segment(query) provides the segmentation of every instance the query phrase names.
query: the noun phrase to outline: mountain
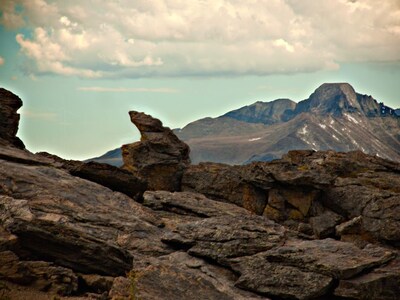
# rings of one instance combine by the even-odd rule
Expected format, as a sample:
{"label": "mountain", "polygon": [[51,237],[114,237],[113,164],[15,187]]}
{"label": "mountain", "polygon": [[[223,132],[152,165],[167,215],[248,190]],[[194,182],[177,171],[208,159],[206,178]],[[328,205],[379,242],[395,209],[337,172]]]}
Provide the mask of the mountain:
{"label": "mountain", "polygon": [[[269,102],[258,102],[229,112],[217,118],[206,118],[190,123],[182,129],[176,129],[175,133],[191,147],[191,162],[196,163],[204,161],[218,162],[232,164],[244,164],[254,161],[268,161],[279,158],[290,150],[333,150],[343,152],[358,150],[395,161],[400,161],[400,112],[380,103],[371,96],[358,94],[349,83],[325,83],[316,89],[309,98],[297,103],[289,99],[280,99]],[[106,163],[110,155],[106,155],[94,160]],[[120,154],[115,150],[114,155]],[[118,160],[114,157],[114,162]]]}
{"label": "mountain", "polygon": [[98,157],[86,160],[85,162],[96,161],[94,162],[104,163],[118,167],[122,166],[122,156],[121,149],[119,148],[115,148],[117,149],[111,150],[102,155]]}

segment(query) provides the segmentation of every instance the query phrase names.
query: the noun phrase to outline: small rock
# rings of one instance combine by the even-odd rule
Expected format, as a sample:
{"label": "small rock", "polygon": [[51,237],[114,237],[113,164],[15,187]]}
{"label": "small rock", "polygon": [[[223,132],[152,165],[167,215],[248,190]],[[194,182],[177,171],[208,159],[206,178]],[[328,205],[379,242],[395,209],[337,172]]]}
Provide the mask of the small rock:
{"label": "small rock", "polygon": [[362,216],[358,216],[348,221],[344,222],[340,224],[335,227],[337,237],[338,236],[339,236],[351,234],[359,234],[362,228]]}
{"label": "small rock", "polygon": [[311,217],[309,221],[315,235],[319,238],[325,238],[330,236],[334,234],[335,230],[335,226],[340,223],[343,219],[341,216],[332,211],[326,211],[323,213],[315,217]]}

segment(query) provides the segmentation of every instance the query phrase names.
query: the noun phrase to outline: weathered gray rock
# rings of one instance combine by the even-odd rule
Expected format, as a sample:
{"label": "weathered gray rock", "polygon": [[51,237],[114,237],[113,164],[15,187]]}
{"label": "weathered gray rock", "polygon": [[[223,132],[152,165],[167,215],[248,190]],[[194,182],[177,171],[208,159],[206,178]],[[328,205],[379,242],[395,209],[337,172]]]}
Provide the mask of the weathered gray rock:
{"label": "weathered gray rock", "polygon": [[118,275],[130,270],[133,257],[137,259],[143,255],[157,255],[169,253],[159,239],[161,232],[159,228],[160,222],[153,213],[123,194],[113,192],[106,188],[94,183],[72,176],[66,172],[49,166],[33,166],[4,161],[0,160],[0,194],[8,196],[0,196],[0,203],[4,209],[0,211],[0,225],[8,232],[17,236],[21,246],[21,251],[26,251],[33,256],[57,262],[57,264],[85,273],[97,273],[107,275]]}
{"label": "weathered gray rock", "polygon": [[25,147],[22,141],[16,136],[18,129],[19,121],[20,117],[17,111],[22,105],[22,101],[19,97],[7,90],[0,88],[0,145],[11,145],[18,148],[24,149]]}
{"label": "weathered gray rock", "polygon": [[328,239],[307,241],[305,240],[290,239],[281,247],[276,247],[265,253],[265,257],[270,261],[279,262],[288,265],[292,265],[303,268],[307,270],[324,274],[337,278],[344,279],[350,278],[362,272],[384,264],[395,257],[395,253],[387,249],[369,244],[365,248],[361,249],[351,243],[337,241],[329,238]]}
{"label": "weathered gray rock", "polygon": [[179,140],[173,132],[169,128],[163,127],[161,121],[143,113],[133,111],[129,112],[131,120],[139,130],[141,134],[141,141],[135,143],[122,146],[122,154],[124,163],[123,168],[144,179],[147,183],[150,190],[156,190],[179,191],[180,189],[182,175],[184,171],[190,163],[189,154],[190,149],[185,143]]}
{"label": "weathered gray rock", "polygon": [[285,228],[265,218],[258,216],[222,216],[220,217],[214,217],[190,223],[179,225],[174,233],[168,233],[163,237],[163,241],[170,244],[177,245],[183,248],[189,248],[188,253],[196,256],[209,258],[222,264],[226,264],[228,258],[251,255],[268,250],[284,242],[287,231]]}
{"label": "weathered gray rock", "polygon": [[249,211],[235,205],[209,199],[202,194],[186,192],[175,192],[173,193],[165,191],[148,191],[144,193],[143,204],[155,211],[160,211],[171,212],[175,214],[185,215],[189,215],[201,218],[206,218],[225,215],[230,216],[235,216],[250,215]]}
{"label": "weathered gray rock", "polygon": [[261,255],[255,255],[248,259],[244,258],[232,267],[241,274],[240,278],[236,281],[236,286],[248,290],[261,294],[288,299],[312,299],[326,294],[333,283],[332,277],[313,272],[305,271],[293,266],[269,262]]}

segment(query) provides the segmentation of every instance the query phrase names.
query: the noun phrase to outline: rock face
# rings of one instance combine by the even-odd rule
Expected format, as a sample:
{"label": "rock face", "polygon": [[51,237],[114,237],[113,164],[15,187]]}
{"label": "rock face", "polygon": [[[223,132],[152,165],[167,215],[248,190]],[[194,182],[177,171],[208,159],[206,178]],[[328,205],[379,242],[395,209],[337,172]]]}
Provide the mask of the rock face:
{"label": "rock face", "polygon": [[17,114],[17,110],[22,106],[22,102],[20,98],[14,94],[0,87],[0,144],[9,144],[19,148],[25,148],[23,143],[19,138],[15,137],[18,130],[19,119],[21,117]]}
{"label": "rock face", "polygon": [[161,121],[143,113],[131,111],[130,116],[131,120],[139,130],[141,134],[141,141],[135,143],[122,146],[122,154],[124,163],[123,168],[144,179],[148,184],[149,190],[159,190],[176,191],[180,189],[180,182],[183,172],[190,163],[189,154],[190,149],[186,144],[179,140],[173,132],[169,128],[163,127]]}
{"label": "rock face", "polygon": [[[142,181],[131,173],[101,164],[66,161],[48,154],[34,154],[10,145],[0,145],[0,299],[54,299],[60,297],[79,299],[143,299],[216,299],[336,299],[398,299],[400,279],[399,255],[400,164],[356,152],[347,153],[302,151],[293,151],[278,161],[237,166],[209,163],[193,166],[180,156],[187,146],[175,142],[161,123],[142,115],[140,128],[144,145],[133,146],[132,152],[152,162],[147,170],[157,170],[163,158],[183,168],[173,174],[179,177],[184,170],[182,185],[184,192],[143,191]],[[163,178],[152,181],[149,171],[144,177],[151,186],[171,181]],[[156,154],[143,149],[156,149]],[[180,179],[174,183],[181,188]]]}
{"label": "rock face", "polygon": [[189,167],[183,176],[182,187],[184,191],[202,193],[214,199],[231,202],[241,206],[255,213],[284,224],[290,224],[296,228],[304,224],[309,224],[309,230],[319,237],[334,237],[336,225],[357,217],[363,217],[357,233],[362,235],[365,239],[373,239],[396,244],[400,242],[400,226],[398,218],[400,206],[400,164],[367,155],[361,152],[339,153],[331,151],[324,152],[302,151],[291,151],[283,159],[268,163],[258,162],[243,166],[231,166],[219,164],[205,163]]}

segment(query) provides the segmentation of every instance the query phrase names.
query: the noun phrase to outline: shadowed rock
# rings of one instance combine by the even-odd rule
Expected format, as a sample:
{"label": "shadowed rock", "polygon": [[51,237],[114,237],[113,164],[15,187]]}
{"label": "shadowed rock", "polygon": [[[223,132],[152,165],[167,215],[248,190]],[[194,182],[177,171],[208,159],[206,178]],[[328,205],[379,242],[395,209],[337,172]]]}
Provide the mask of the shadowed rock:
{"label": "shadowed rock", "polygon": [[130,116],[131,120],[139,130],[141,134],[141,141],[135,143],[122,146],[122,152],[124,164],[123,168],[144,179],[148,184],[149,190],[159,190],[176,191],[180,190],[180,183],[183,172],[190,163],[189,154],[190,149],[187,145],[178,139],[174,133],[170,129],[163,126],[161,121],[143,113],[131,111]]}
{"label": "shadowed rock", "polygon": [[7,144],[12,145],[19,148],[24,149],[25,147],[22,141],[18,138],[16,136],[18,129],[19,122],[20,116],[16,111],[22,106],[22,102],[19,97],[7,90],[0,88],[0,144],[7,145]]}

